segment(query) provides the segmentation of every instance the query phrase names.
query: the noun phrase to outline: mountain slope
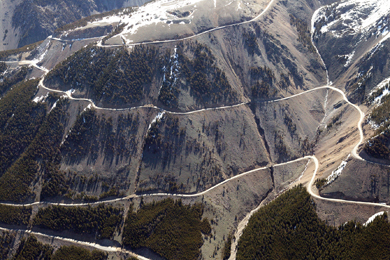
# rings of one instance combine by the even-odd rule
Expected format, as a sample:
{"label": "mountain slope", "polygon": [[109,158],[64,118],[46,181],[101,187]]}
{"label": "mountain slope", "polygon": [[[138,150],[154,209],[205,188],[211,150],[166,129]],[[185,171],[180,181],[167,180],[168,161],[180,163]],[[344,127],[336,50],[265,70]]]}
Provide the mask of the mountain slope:
{"label": "mountain slope", "polygon": [[104,0],[88,1],[84,0],[80,1],[67,0],[55,1],[46,0],[42,1],[38,0],[28,1],[16,1],[6,0],[1,3],[2,7],[0,13],[0,28],[2,43],[0,46],[0,51],[13,49],[42,40],[53,33],[56,29],[64,25],[78,20],[83,17],[89,16],[96,13],[106,12],[115,9],[131,6],[136,6],[144,4],[146,0],[122,0],[108,1]]}
{"label": "mountain slope", "polygon": [[[120,221],[116,219],[109,241],[102,241],[91,233],[83,237],[73,229],[64,235],[76,240],[89,240],[118,247],[124,243],[123,227],[127,216],[134,218],[146,208],[154,209],[156,202],[171,197],[184,199],[183,209],[200,202],[206,211],[199,213],[199,219],[210,218],[211,232],[198,238],[192,254],[210,258],[221,255],[221,246],[231,233],[236,236],[236,243],[255,207],[263,207],[295,183],[316,184],[322,196],[376,202],[388,202],[388,173],[371,162],[387,163],[389,154],[388,113],[388,42],[385,32],[389,10],[380,8],[367,0],[341,1],[248,1],[162,0],[149,3],[139,8],[125,8],[91,16],[62,27],[36,47],[0,54],[5,63],[1,66],[2,96],[0,107],[4,107],[0,126],[5,134],[0,141],[7,146],[7,152],[1,154],[0,201],[18,203],[33,202],[33,214],[53,203],[62,203],[61,208],[93,207],[106,203],[125,210]],[[146,224],[135,227],[144,235],[152,239],[155,225],[168,216],[162,210],[151,216],[148,212]],[[317,196],[315,188],[307,187],[312,196],[330,203],[345,203],[341,200],[332,201]],[[321,213],[340,219],[331,207]],[[126,240],[130,251],[138,247]],[[351,202],[344,207],[350,209],[359,202]],[[368,114],[361,130],[364,110]],[[102,2],[94,2],[97,8],[103,8]],[[235,252],[235,241],[230,249]],[[20,83],[24,78],[33,80]],[[167,238],[159,238],[157,243]]]}

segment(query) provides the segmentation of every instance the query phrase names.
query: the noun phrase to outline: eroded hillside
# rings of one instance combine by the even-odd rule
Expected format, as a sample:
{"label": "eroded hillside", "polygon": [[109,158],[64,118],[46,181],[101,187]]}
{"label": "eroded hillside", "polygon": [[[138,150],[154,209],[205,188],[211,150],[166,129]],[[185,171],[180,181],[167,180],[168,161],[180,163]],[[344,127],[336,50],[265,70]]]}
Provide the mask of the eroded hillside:
{"label": "eroded hillside", "polygon": [[[182,259],[184,254],[188,259],[234,258],[241,234],[253,213],[276,198],[296,183],[304,183],[312,196],[323,202],[317,210],[322,218],[341,221],[340,213],[328,203],[343,203],[348,200],[388,203],[388,169],[373,162],[385,163],[389,162],[388,104],[387,33],[387,11],[376,6],[365,9],[369,15],[360,18],[358,14],[368,0],[341,1],[238,1],[154,1],[139,8],[124,8],[85,18],[64,26],[42,42],[15,50],[0,53],[4,63],[0,63],[0,143],[4,148],[0,154],[0,201],[10,204],[0,214],[0,222],[23,229],[29,228],[39,241],[47,242],[49,234],[58,235],[53,241],[56,249],[67,243],[105,250],[113,258],[134,256],[134,252],[142,259]],[[101,12],[106,6],[100,2],[86,9]],[[9,211],[18,216],[15,223],[5,217]],[[4,232],[4,248],[8,248],[10,240]],[[26,236],[22,243],[40,243]],[[4,251],[8,256],[16,253],[14,248]],[[331,201],[321,198],[318,194],[340,200]],[[350,17],[356,18],[359,26],[351,22]],[[28,206],[21,212],[17,205]],[[360,220],[369,210],[364,208]],[[45,248],[47,254],[53,253],[50,248]]]}

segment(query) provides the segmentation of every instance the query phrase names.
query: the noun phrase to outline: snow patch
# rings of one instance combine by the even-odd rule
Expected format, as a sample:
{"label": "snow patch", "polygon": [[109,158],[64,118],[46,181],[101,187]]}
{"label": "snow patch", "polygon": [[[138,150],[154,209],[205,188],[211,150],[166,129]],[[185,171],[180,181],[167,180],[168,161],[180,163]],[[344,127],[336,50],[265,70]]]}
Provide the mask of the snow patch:
{"label": "snow patch", "polygon": [[37,64],[43,60],[46,55],[48,51],[48,47],[49,47],[51,41],[49,40],[43,49],[44,50],[41,50],[39,55],[38,58],[33,60],[32,62],[36,64]]}
{"label": "snow patch", "polygon": [[351,54],[345,55],[345,58],[347,58],[347,60],[344,66],[345,67],[349,66],[349,65],[351,62],[353,57],[354,57],[355,52],[354,50]]}
{"label": "snow patch", "polygon": [[326,179],[327,183],[326,181],[325,187],[326,186],[330,184],[338,178],[341,174],[347,164],[348,158],[349,160],[350,155],[349,154],[346,160],[341,162],[341,163],[336,170],[333,171]]}
{"label": "snow patch", "polygon": [[58,100],[57,100],[53,105],[50,110],[49,113],[56,107]]}
{"label": "snow patch", "polygon": [[157,120],[161,120],[163,117],[165,113],[165,111],[161,112],[159,112],[154,119],[153,119],[148,128],[148,132],[151,127],[153,123],[157,122]]}
{"label": "snow patch", "polygon": [[[0,77],[4,77],[8,72],[8,67],[5,71],[0,74]],[[1,82],[2,82],[2,81],[1,80]]]}
{"label": "snow patch", "polygon": [[369,97],[370,97],[375,93],[379,91],[382,91],[382,94],[376,97],[375,98],[373,101],[374,104],[380,104],[382,101],[383,97],[384,97],[390,94],[390,89],[389,91],[390,85],[390,77],[388,78],[387,78],[380,83],[369,93]]}
{"label": "snow patch", "polygon": [[374,99],[374,103],[379,104],[381,103],[383,97],[387,96],[390,92],[388,88],[385,88],[380,96],[379,96]]}
{"label": "snow patch", "polygon": [[379,128],[381,126],[377,124],[371,120],[368,120],[367,122],[370,126],[371,128],[375,130]]}
{"label": "snow patch", "polygon": [[370,96],[376,91],[381,89],[390,83],[390,77],[385,79],[380,83],[370,92],[369,96]]}
{"label": "snow patch", "polygon": [[[69,134],[67,134],[60,144],[60,147],[62,147],[62,146],[68,137]],[[70,131],[69,132],[70,134]]]}
{"label": "snow patch", "polygon": [[90,104],[81,112],[84,112],[91,109],[92,108],[92,104]]}
{"label": "snow patch", "polygon": [[376,217],[381,216],[386,212],[384,211],[380,212],[379,212],[370,217],[366,222],[366,223],[363,224],[363,226],[366,226],[374,221]]}
{"label": "snow patch", "polygon": [[[179,62],[179,58],[177,52],[177,46],[175,46],[173,55],[170,58],[168,65],[170,69],[168,71],[166,66],[163,67],[163,82],[159,90],[158,96],[159,95],[164,84],[169,86],[169,91],[172,91],[172,87],[174,87],[175,86],[178,79],[180,66]],[[168,79],[166,76],[167,72],[169,72]]]}
{"label": "snow patch", "polygon": [[44,102],[48,96],[49,94],[49,92],[47,92],[46,95],[42,96],[36,96],[32,101],[36,103]]}

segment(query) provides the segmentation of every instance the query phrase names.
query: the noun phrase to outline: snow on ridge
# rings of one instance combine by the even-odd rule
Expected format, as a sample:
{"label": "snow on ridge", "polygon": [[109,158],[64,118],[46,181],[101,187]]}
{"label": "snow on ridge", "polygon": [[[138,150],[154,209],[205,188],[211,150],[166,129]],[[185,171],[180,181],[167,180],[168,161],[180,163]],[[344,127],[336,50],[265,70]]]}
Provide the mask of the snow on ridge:
{"label": "snow on ridge", "polygon": [[374,221],[376,217],[381,216],[386,212],[384,211],[380,211],[382,212],[379,212],[370,217],[366,222],[366,223],[363,224],[363,226],[366,226]]}
{"label": "snow on ridge", "polygon": [[[363,33],[375,30],[377,36],[383,35],[387,35],[389,31],[389,26],[387,19],[385,18],[390,12],[390,5],[387,0],[345,0],[340,3],[337,3],[321,8],[314,13],[315,17],[314,21],[317,22],[323,20],[327,23],[320,28],[321,33],[331,32],[336,37],[340,37],[345,33],[350,34]],[[329,9],[332,10],[331,14],[328,13]],[[314,26],[312,23],[312,29],[314,32]],[[336,28],[332,29],[335,24]]]}
{"label": "snow on ridge", "polygon": [[389,91],[390,85],[389,87],[390,81],[390,77],[385,79],[380,83],[373,89],[371,91],[368,96],[370,97],[371,96],[378,91],[381,91],[382,89],[382,94],[376,97],[375,98],[373,102],[375,104],[380,104],[382,100],[382,98],[390,94],[390,89]]}
{"label": "snow on ridge", "polygon": [[374,99],[374,103],[379,104],[381,103],[383,97],[384,97],[390,94],[390,92],[388,88],[385,88],[380,96],[379,96]]}
{"label": "snow on ridge", "polygon": [[[382,88],[387,86],[390,82],[390,77],[388,78],[387,78],[380,83],[379,83],[375,89],[375,90],[379,89],[383,89]],[[372,93],[371,91],[370,96]]]}
{"label": "snow on ridge", "polygon": [[185,23],[190,23],[193,17],[193,10],[188,17],[178,18],[173,12],[181,9],[182,8],[196,8],[195,4],[205,0],[187,0],[183,1],[177,0],[161,0],[159,1],[154,1],[147,3],[144,5],[133,9],[134,11],[129,14],[125,12],[112,15],[113,16],[108,16],[101,20],[90,23],[93,24],[112,23],[119,22],[123,24],[127,24],[124,29],[119,35],[134,34],[142,27],[163,22],[172,23],[172,20],[178,20]]}
{"label": "snow on ridge", "polygon": [[341,162],[341,163],[336,170],[332,171],[331,175],[329,175],[326,179],[327,183],[326,181],[325,187],[326,186],[330,184],[334,181],[339,177],[346,166],[347,164],[347,162],[350,156],[350,154],[349,154],[346,160]]}

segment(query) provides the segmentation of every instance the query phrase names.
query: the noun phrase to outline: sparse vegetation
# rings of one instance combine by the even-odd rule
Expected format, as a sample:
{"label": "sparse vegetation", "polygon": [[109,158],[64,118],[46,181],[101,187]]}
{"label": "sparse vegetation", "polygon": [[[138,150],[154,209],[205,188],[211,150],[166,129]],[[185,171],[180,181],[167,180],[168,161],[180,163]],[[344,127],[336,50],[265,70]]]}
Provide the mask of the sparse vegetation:
{"label": "sparse vegetation", "polygon": [[252,79],[256,81],[259,81],[261,78],[262,82],[264,82],[270,84],[275,80],[275,76],[272,70],[269,68],[265,66],[263,67],[251,67],[249,71]]}
{"label": "sparse vegetation", "polygon": [[374,100],[382,95],[383,95],[385,90],[389,90],[390,86],[390,84],[386,84],[386,85],[377,90],[373,91],[369,96],[366,101],[367,104],[371,104]]}
{"label": "sparse vegetation", "polygon": [[0,60],[6,60],[6,58],[12,55],[16,55],[21,53],[31,51],[38,47],[44,41],[39,41],[28,45],[26,45],[22,47],[21,48],[4,51],[0,51]]}
{"label": "sparse vegetation", "polygon": [[201,44],[197,44],[194,53],[194,59],[192,63],[188,64],[192,69],[192,75],[189,80],[191,89],[193,93],[196,97],[204,102],[210,101],[211,102],[219,102],[223,100],[232,101],[236,99],[236,93],[232,89],[226,77],[225,73],[216,66],[215,62],[215,58],[212,54],[209,48]]}
{"label": "sparse vegetation", "polygon": [[116,35],[122,32],[126,25],[126,24],[122,23],[124,24],[119,24],[113,29],[114,30],[102,39],[102,44],[106,44],[106,41]]}
{"label": "sparse vegetation", "polygon": [[247,49],[250,55],[254,55],[256,53],[260,53],[259,47],[257,41],[256,35],[253,31],[249,30],[250,31],[244,31],[242,38],[244,42],[244,45]]}
{"label": "sparse vegetation", "polygon": [[307,48],[310,52],[315,53],[316,51],[311,41],[311,33],[308,25],[306,21],[300,19],[295,17],[294,15],[290,14],[290,24],[296,27],[298,34],[298,38],[297,40],[303,44],[303,46]]}
{"label": "sparse vegetation", "polygon": [[181,201],[174,201],[170,198],[162,201],[149,204],[144,204],[136,213],[131,206],[130,208],[124,229],[123,240],[123,244],[132,248],[148,247],[155,252],[169,260],[174,259],[197,259],[199,255],[199,248],[203,245],[202,233],[206,235],[210,234],[211,228],[207,219],[202,221],[203,206],[199,204],[191,206],[183,205]]}
{"label": "sparse vegetation", "polygon": [[280,78],[279,85],[282,89],[287,89],[291,84],[291,82],[289,76],[283,73],[283,72],[280,74]]}
{"label": "sparse vegetation", "polygon": [[[20,37],[19,46],[31,43],[31,42],[45,39],[49,35],[53,34],[56,29],[89,16],[93,14],[106,12],[124,6],[125,0],[117,0],[108,2],[99,0],[95,1],[62,0],[60,1],[40,0],[33,0],[29,1],[23,1],[16,5],[15,9],[12,15],[12,26],[18,29],[18,33]],[[109,13],[105,14],[99,14],[86,19],[91,21],[97,18],[95,16],[103,16],[111,14]],[[69,29],[77,27],[77,21],[76,24],[66,26],[62,29]],[[83,20],[78,23],[84,23],[87,21]]]}
{"label": "sparse vegetation", "polygon": [[317,189],[321,189],[327,182],[325,178],[320,178],[322,179],[316,179],[315,183],[313,184],[315,184]]}
{"label": "sparse vegetation", "polygon": [[387,130],[375,137],[370,139],[364,146],[364,151],[369,155],[375,158],[382,159],[386,159],[386,160],[390,159],[390,150],[388,146],[390,138],[390,134],[389,130]]}
{"label": "sparse vegetation", "polygon": [[291,118],[286,112],[284,115],[284,122],[288,129],[290,133],[291,134],[293,135],[296,131],[297,128],[296,125]]}
{"label": "sparse vegetation", "polygon": [[275,96],[276,92],[276,90],[270,88],[272,87],[266,82],[263,81],[259,82],[259,81],[253,86],[252,87],[252,96],[255,98],[269,98]]}
{"label": "sparse vegetation", "polygon": [[310,142],[308,137],[306,135],[305,139],[301,140],[300,138],[301,151],[302,155],[304,155],[313,154],[314,152],[313,147],[314,149],[315,143],[315,142],[312,143]]}
{"label": "sparse vegetation", "polygon": [[355,222],[351,221],[337,228],[329,226],[318,218],[315,209],[315,205],[307,191],[303,186],[298,186],[283,194],[274,201],[265,206],[252,216],[238,243],[237,259],[352,259],[381,259],[386,258],[390,253],[390,249],[388,246],[390,234],[390,224],[387,219],[387,214],[378,217],[371,223],[366,226]]}
{"label": "sparse vegetation", "polygon": [[0,259],[7,259],[8,256],[12,248],[15,238],[15,232],[2,231],[0,235]]}
{"label": "sparse vegetation", "polygon": [[341,124],[341,120],[342,114],[340,113],[338,114],[333,117],[332,118],[328,124],[327,125],[327,129],[329,129],[336,125],[336,126]]}
{"label": "sparse vegetation", "polygon": [[38,213],[34,219],[33,224],[42,228],[51,229],[57,231],[70,230],[79,233],[95,234],[97,231],[97,238],[102,239],[106,238],[108,239],[112,238],[114,232],[123,217],[122,209],[115,208],[111,206],[107,206],[100,204],[96,207],[74,207],[52,206],[43,209],[39,209]]}
{"label": "sparse vegetation", "polygon": [[61,148],[62,155],[65,162],[70,164],[74,163],[78,163],[87,158],[90,163],[95,162],[98,157],[99,151],[104,153],[104,159],[112,162],[116,159],[130,158],[136,150],[137,146],[136,136],[138,129],[137,129],[139,122],[139,115],[122,115],[118,116],[116,126],[113,125],[113,118],[106,118],[103,116],[99,116],[94,109],[87,109],[80,114],[67,136]]}
{"label": "sparse vegetation", "polygon": [[377,134],[385,130],[389,127],[390,123],[389,117],[390,111],[390,95],[386,95],[382,100],[382,104],[374,108],[370,116],[370,120],[372,120],[375,124],[382,126],[377,130]]}
{"label": "sparse vegetation", "polygon": [[[169,114],[165,114],[164,117],[152,124],[145,138],[145,143],[143,151],[143,161],[148,164],[152,164],[157,161],[161,162],[163,169],[167,167],[173,160],[174,162],[182,150],[186,149],[186,130],[184,127],[180,127],[179,121],[179,117]],[[174,175],[168,174],[158,174],[154,177],[150,178],[150,182],[144,183],[140,183],[138,192],[145,191],[145,186],[152,184],[156,189],[168,192],[177,192],[185,190],[185,186],[182,182],[179,186],[177,183],[177,179]]]}
{"label": "sparse vegetation", "polygon": [[281,62],[281,58],[283,55],[283,51],[281,42],[271,35],[266,32],[262,32],[261,37],[259,37],[263,40],[263,44],[265,48],[266,54],[268,59],[276,64],[280,62]]}
{"label": "sparse vegetation", "polygon": [[[387,160],[390,159],[390,148],[389,150],[390,130],[389,131],[390,122],[389,118],[390,112],[390,95],[386,95],[381,98],[380,104],[374,107],[370,115],[369,120],[379,126],[376,130],[373,137],[364,145],[364,151],[369,155],[375,158],[379,159],[383,159]],[[375,91],[367,98],[366,103],[371,104],[375,99],[383,94],[385,89],[389,89],[389,83],[380,89]]]}
{"label": "sparse vegetation", "polygon": [[274,133],[275,147],[275,151],[277,151],[278,158],[278,162],[281,162],[285,161],[290,157],[290,153],[288,148],[285,143],[283,133],[280,131],[275,131]]}

